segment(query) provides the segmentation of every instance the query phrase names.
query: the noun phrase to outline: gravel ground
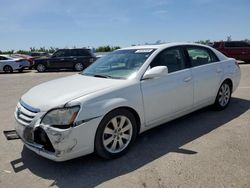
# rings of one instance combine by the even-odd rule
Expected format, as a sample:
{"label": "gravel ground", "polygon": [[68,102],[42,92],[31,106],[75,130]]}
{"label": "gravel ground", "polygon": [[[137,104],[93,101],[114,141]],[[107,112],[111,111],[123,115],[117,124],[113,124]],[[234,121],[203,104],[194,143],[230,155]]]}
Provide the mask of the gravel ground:
{"label": "gravel ground", "polygon": [[[250,96],[250,64],[241,64],[242,78],[239,88],[233,95],[230,106],[224,111],[217,112],[208,107],[181,118],[148,131],[139,136],[136,142],[127,155],[115,160],[107,161],[99,158],[93,154],[66,162],[58,163],[45,159],[35,154],[24,147],[20,140],[11,141],[7,141],[1,132],[0,137],[0,188],[29,187],[35,188],[54,187],[70,188],[79,187],[143,187],[141,188],[165,187],[250,187]],[[37,84],[60,77],[75,74],[75,72],[59,72],[37,73],[34,71],[27,71],[23,73],[6,74],[0,73],[0,121],[1,119],[0,131],[13,129],[14,120],[13,113],[17,102],[21,95]]]}

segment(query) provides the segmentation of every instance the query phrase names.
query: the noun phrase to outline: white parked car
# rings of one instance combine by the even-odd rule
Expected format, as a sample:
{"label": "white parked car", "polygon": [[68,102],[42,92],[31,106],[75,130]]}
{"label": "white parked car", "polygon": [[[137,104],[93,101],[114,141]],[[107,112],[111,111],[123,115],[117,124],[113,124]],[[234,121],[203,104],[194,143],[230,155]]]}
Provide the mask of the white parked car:
{"label": "white parked car", "polygon": [[169,44],[145,46],[138,46],[121,49],[113,52],[100,59],[79,74],[58,79],[41,84],[31,89],[23,95],[17,105],[15,114],[16,122],[16,130],[26,146],[41,156],[57,161],[64,161],[94,152],[100,156],[109,159],[119,157],[127,151],[139,133],[147,130],[196,110],[212,104],[218,109],[222,110],[228,106],[232,94],[238,86],[240,79],[240,68],[235,60],[227,57],[211,47],[196,44],[184,43],[169,43]]}
{"label": "white parked car", "polygon": [[16,70],[20,72],[21,72],[25,69],[23,68],[28,68],[30,65],[29,61],[24,59],[20,57],[8,55],[0,55],[0,71],[3,71],[7,73],[10,73]]}

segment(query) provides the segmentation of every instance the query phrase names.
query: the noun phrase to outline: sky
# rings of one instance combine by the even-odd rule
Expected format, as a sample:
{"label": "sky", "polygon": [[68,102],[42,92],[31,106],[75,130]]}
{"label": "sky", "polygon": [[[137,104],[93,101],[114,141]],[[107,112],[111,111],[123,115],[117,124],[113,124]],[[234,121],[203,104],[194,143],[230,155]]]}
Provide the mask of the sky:
{"label": "sky", "polygon": [[82,47],[97,47],[103,45],[119,46],[124,47],[134,44],[154,43],[159,40],[163,42],[190,42],[208,39],[212,41],[221,40],[226,40],[227,36],[231,36],[233,40],[242,40],[250,37],[250,0],[122,0],[100,0],[96,1],[86,0],[13,0],[0,0],[0,50],[27,50],[31,47],[55,47],[59,48]]}

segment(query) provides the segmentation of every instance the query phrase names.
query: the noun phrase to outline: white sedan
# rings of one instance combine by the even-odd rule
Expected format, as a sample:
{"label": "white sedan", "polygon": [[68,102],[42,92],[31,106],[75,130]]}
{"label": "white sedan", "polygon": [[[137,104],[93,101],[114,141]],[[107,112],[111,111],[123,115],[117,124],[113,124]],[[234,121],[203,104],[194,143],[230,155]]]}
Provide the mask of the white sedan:
{"label": "white sedan", "polygon": [[28,68],[30,65],[29,61],[22,58],[16,56],[6,55],[0,55],[0,71],[4,71],[6,73],[10,73],[14,71],[15,70],[19,70],[17,71],[21,72],[25,69],[23,68]]}
{"label": "white sedan", "polygon": [[161,45],[138,46],[121,49],[113,52],[98,60],[81,73],[51,81],[41,84],[31,89],[21,97],[15,112],[16,124],[16,131],[26,146],[41,156],[57,161],[64,161],[94,152],[102,157],[110,159],[118,157],[126,153],[136,138],[138,134],[159,125],[209,105],[213,105],[217,109],[222,110],[228,106],[232,94],[238,86],[240,79],[240,69],[235,59],[228,58],[213,48],[201,45],[186,43],[169,43]]}

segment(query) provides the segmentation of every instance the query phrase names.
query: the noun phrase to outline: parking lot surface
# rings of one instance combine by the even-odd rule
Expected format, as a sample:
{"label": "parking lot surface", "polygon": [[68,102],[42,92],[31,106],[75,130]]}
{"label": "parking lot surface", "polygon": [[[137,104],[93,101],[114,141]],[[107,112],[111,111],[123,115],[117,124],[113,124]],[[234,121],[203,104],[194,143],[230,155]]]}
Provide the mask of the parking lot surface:
{"label": "parking lot surface", "polygon": [[23,188],[30,187],[34,188],[55,187],[69,188],[80,187],[149,187],[147,188],[157,187],[250,187],[250,83],[250,64],[241,64],[242,76],[240,86],[234,94],[230,105],[226,110],[218,112],[209,107],[198,111],[191,114],[148,131],[139,136],[130,151],[124,156],[118,159],[109,161],[101,159],[92,154],[87,156],[64,162],[58,163],[48,160],[39,156],[25,148],[20,140],[7,141],[3,134],[3,130],[8,130],[13,129],[14,121],[13,113],[17,102],[21,96],[32,87],[40,83],[57,78],[69,75],[76,74],[76,72],[54,72],[38,73],[35,71],[26,71],[23,73],[18,73],[8,74],[0,73],[0,152],[0,188],[12,188],[16,187]]}

